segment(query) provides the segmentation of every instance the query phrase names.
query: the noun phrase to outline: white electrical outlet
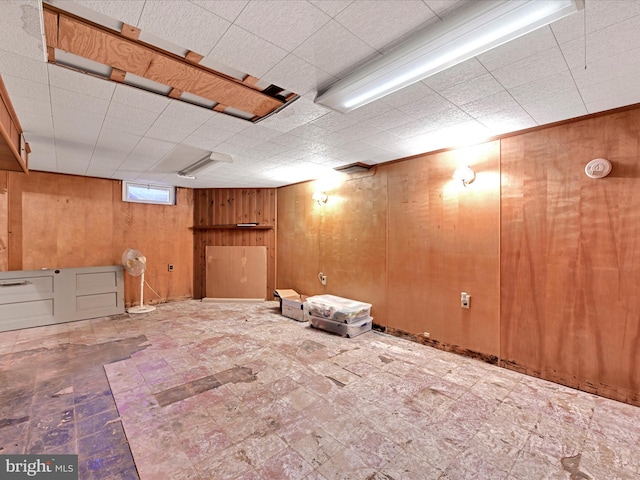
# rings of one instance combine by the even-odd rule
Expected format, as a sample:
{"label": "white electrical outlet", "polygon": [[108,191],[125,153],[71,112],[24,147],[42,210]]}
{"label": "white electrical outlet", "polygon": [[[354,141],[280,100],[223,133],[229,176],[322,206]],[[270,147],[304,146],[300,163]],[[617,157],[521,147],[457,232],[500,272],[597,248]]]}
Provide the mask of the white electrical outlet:
{"label": "white electrical outlet", "polygon": [[326,275],[322,275],[321,278],[321,284],[326,286],[327,284],[327,277]]}
{"label": "white electrical outlet", "polygon": [[470,307],[470,301],[471,295],[465,292],[461,292],[461,308],[469,309]]}

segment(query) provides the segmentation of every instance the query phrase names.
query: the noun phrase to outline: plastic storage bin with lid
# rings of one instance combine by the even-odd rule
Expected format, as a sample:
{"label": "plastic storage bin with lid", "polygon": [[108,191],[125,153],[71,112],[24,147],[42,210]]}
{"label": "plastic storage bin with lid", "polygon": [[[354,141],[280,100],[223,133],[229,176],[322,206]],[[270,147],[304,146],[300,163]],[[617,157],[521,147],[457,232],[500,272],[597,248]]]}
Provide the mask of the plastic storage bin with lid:
{"label": "plastic storage bin with lid", "polygon": [[353,323],[370,317],[371,304],[365,303],[332,295],[326,294],[309,297],[306,299],[305,310],[311,316],[327,319],[342,323]]}

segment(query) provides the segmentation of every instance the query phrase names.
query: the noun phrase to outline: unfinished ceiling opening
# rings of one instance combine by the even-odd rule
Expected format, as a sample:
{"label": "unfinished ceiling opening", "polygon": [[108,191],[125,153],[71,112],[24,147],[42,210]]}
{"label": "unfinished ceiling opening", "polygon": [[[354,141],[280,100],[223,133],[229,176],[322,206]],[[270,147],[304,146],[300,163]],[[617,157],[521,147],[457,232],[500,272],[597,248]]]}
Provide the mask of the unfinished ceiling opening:
{"label": "unfinished ceiling opening", "polygon": [[195,52],[184,49],[117,20],[105,21],[102,17],[95,16],[87,9],[69,12],[48,3],[43,3],[43,12],[48,62],[88,74],[129,85],[205,108],[244,119],[255,123],[275,113],[297,99],[298,95],[275,85],[268,84],[255,77],[221,65],[215,70],[199,64],[203,56]]}

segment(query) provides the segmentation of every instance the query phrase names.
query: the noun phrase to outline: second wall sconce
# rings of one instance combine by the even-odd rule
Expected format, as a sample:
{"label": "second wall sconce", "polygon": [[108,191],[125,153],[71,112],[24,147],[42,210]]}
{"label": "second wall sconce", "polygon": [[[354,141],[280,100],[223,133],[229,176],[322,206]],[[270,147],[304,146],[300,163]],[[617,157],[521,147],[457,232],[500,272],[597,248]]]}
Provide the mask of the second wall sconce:
{"label": "second wall sconce", "polygon": [[462,182],[463,186],[466,187],[470,184],[473,183],[476,177],[476,173],[467,165],[461,165],[454,171],[453,178]]}
{"label": "second wall sconce", "polygon": [[323,206],[327,203],[328,199],[328,195],[326,193],[319,191],[317,191],[312,195],[312,199],[316,201],[319,206]]}

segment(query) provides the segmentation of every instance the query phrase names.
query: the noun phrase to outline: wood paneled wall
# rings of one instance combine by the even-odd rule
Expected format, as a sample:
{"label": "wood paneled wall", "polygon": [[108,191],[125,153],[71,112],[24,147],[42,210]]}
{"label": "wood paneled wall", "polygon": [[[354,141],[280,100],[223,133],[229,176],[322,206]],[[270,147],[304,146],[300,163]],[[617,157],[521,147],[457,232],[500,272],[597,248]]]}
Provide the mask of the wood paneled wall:
{"label": "wood paneled wall", "polygon": [[[193,237],[191,228],[193,216],[193,190],[177,189],[177,206],[163,206],[122,202],[120,181],[35,172],[26,175],[10,172],[9,177],[9,247],[8,270],[25,270],[45,268],[66,268],[120,264],[123,251],[128,247],[138,248],[147,257],[148,263],[145,279],[160,295],[160,299],[149,289],[145,288],[145,299],[151,302],[191,298],[193,273],[192,268]],[[130,304],[139,299],[139,282],[125,274],[125,303]],[[174,264],[174,272],[168,272],[168,263]]]}
{"label": "wood paneled wall", "polygon": [[[388,325],[403,332],[429,334],[432,341],[452,345],[490,356],[499,356],[500,333],[499,316],[499,141],[470,148],[426,156],[410,161],[393,164],[385,168],[388,178],[388,301],[394,305],[390,310]],[[466,187],[451,177],[459,164],[467,164],[478,173],[475,182]],[[471,309],[462,309],[460,303],[461,291],[471,295]]]}
{"label": "wood paneled wall", "polygon": [[[293,288],[306,295],[330,293],[372,303],[374,323],[412,334],[429,333],[432,340],[445,344],[459,346],[486,355],[499,355],[499,142],[493,142],[477,147],[422,157],[379,167],[367,174],[345,176],[343,182],[328,188],[329,203],[321,208],[311,198],[314,189],[325,190],[319,181],[279,188],[278,288]],[[477,181],[466,189],[450,178],[459,163],[469,164],[478,171]],[[463,290],[472,295],[471,310],[460,309],[460,294]],[[327,286],[323,287],[316,276],[321,271],[328,276]]]}
{"label": "wood paneled wall", "polygon": [[[640,404],[640,297],[637,292],[640,279],[640,110],[632,110],[568,124],[502,140],[502,199],[501,258],[502,272],[501,305],[502,358],[508,367],[563,384],[631,403]],[[584,173],[585,163],[597,157],[608,158],[614,165],[609,177],[598,180],[589,179]]]}
{"label": "wood paneled wall", "polygon": [[[373,304],[373,314],[376,322],[385,324],[387,317],[386,274],[386,237],[387,233],[386,212],[387,205],[386,175],[373,171],[328,182],[311,182],[280,188],[278,192],[278,288],[291,288],[302,294],[309,295],[328,293],[347,297]],[[315,190],[325,191],[329,197],[327,204],[321,207],[311,198]],[[317,276],[321,272],[327,275],[327,285],[323,286]]]}
{"label": "wood paneled wall", "polygon": [[[194,234],[193,257],[194,279],[194,298],[203,298],[206,294],[206,263],[205,252],[206,246],[267,246],[267,290],[264,297],[272,300],[276,282],[276,269],[277,189],[256,188],[254,189],[194,189]],[[273,227],[269,229],[235,228],[224,228],[202,229],[208,226],[232,226],[236,223],[258,222],[261,227]]]}
{"label": "wood paneled wall", "polygon": [[8,239],[9,235],[8,220],[8,205],[9,201],[8,192],[8,172],[4,171],[0,171],[0,271],[8,271]]}

